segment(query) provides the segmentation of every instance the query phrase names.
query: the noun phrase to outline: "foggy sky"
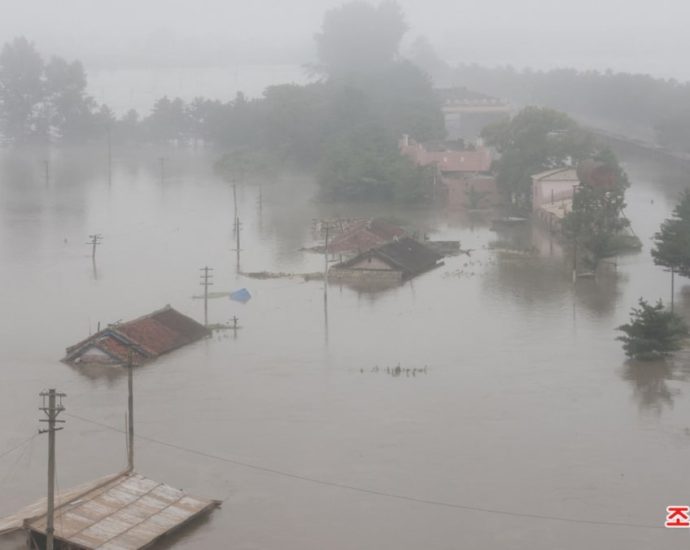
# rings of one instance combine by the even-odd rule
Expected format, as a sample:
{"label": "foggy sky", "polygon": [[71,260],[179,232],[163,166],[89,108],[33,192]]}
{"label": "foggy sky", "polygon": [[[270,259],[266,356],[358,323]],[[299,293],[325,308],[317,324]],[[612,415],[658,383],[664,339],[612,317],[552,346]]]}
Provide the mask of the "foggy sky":
{"label": "foggy sky", "polygon": [[[231,0],[120,0],[114,3],[100,0],[0,0],[0,42],[22,34],[33,40],[42,52],[82,59],[88,67],[146,64],[189,65],[235,63],[302,63],[311,61],[314,55],[313,34],[318,31],[325,9],[342,4],[342,0],[253,0],[246,2]],[[635,0],[486,0],[469,2],[460,0],[399,0],[410,26],[409,40],[421,34],[427,36],[443,57],[452,62],[476,62],[489,65],[510,64],[518,67],[547,68],[561,66],[646,72],[659,76],[690,80],[690,69],[683,55],[690,47],[690,35],[684,30],[690,17],[690,5],[682,0],[647,2]]]}

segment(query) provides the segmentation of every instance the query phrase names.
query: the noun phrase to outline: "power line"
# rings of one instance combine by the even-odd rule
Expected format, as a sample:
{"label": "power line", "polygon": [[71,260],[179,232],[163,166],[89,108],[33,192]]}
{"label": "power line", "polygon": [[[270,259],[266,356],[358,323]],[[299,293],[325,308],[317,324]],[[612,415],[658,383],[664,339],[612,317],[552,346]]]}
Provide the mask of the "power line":
{"label": "power line", "polygon": [[[159,445],[246,468],[324,486],[348,490],[355,492],[411,502],[442,507],[489,514],[568,523],[618,527],[626,527],[646,529],[665,529],[664,525],[632,523],[633,522],[580,519],[563,516],[517,512],[513,511],[453,503],[393,493],[314,478],[245,462],[189,448],[172,443],[161,441],[150,437],[134,434],[139,438]],[[73,414],[68,414],[68,416],[122,433],[124,431],[115,427]]]}
{"label": "power line", "polygon": [[2,458],[7,455],[8,455],[22,447],[26,444],[40,435],[38,433],[26,439],[14,447],[11,448],[7,450],[2,453],[0,453],[0,458]]}

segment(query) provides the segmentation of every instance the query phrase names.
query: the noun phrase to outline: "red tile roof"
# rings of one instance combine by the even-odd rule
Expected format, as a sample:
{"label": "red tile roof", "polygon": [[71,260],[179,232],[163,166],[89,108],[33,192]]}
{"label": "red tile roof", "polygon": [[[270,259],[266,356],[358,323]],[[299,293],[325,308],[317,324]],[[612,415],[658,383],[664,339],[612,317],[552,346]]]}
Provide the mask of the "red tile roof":
{"label": "red tile roof", "polygon": [[166,307],[150,314],[122,324],[112,325],[81,342],[68,348],[64,361],[77,363],[82,354],[92,346],[96,347],[122,363],[132,360],[133,364],[138,364],[198,340],[210,334],[207,328],[188,317],[183,315],[170,307]]}
{"label": "red tile roof", "polygon": [[335,237],[328,245],[328,251],[331,253],[363,252],[391,241],[397,237],[405,236],[405,231],[400,227],[378,219],[362,220],[354,224],[343,232]]}

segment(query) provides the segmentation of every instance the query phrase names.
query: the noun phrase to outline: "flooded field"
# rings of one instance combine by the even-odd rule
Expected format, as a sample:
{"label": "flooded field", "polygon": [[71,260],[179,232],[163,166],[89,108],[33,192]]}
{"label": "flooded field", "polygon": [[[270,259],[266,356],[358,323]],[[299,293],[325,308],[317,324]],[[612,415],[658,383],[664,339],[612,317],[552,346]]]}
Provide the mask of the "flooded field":
{"label": "flooded field", "polygon": [[[0,452],[21,444],[17,451],[0,457],[0,517],[44,495],[47,445],[44,435],[22,445],[38,429],[39,392],[52,386],[67,393],[64,431],[58,432],[58,487],[62,489],[121,469],[125,463],[126,376],[121,370],[79,370],[58,362],[66,349],[106,323],[133,318],[168,304],[200,321],[203,317],[199,268],[214,267],[214,292],[248,288],[253,298],[244,305],[222,297],[209,301],[209,322],[224,323],[237,315],[241,329],[219,334],[135,370],[136,470],[194,494],[225,500],[221,509],[174,540],[176,548],[291,549],[429,549],[680,548],[688,533],[663,530],[666,505],[690,503],[690,487],[682,475],[690,458],[690,362],[681,357],[667,365],[628,366],[614,331],[641,295],[650,300],[669,298],[669,276],[651,263],[649,239],[670,212],[684,184],[682,168],[628,149],[618,152],[631,178],[627,213],[645,249],[618,259],[617,271],[593,280],[571,281],[567,260],[547,235],[526,227],[500,236],[489,230],[490,220],[434,210],[317,203],[309,177],[289,176],[238,185],[242,271],[304,273],[323,269],[323,256],[298,250],[312,241],[312,219],[323,217],[381,216],[409,221],[410,227],[438,240],[459,240],[473,255],[446,258],[445,265],[394,289],[374,294],[331,285],[299,279],[249,279],[236,273],[232,186],[212,174],[213,153],[168,151],[116,152],[111,185],[106,176],[104,150],[52,152],[49,182],[44,178],[44,152],[3,153],[0,171],[0,352]],[[539,256],[506,255],[488,249],[489,243],[500,239],[540,249]],[[94,270],[86,240],[95,232],[103,235]],[[690,317],[690,296],[681,283],[676,296],[677,309]],[[167,158],[162,182],[158,157]]]}

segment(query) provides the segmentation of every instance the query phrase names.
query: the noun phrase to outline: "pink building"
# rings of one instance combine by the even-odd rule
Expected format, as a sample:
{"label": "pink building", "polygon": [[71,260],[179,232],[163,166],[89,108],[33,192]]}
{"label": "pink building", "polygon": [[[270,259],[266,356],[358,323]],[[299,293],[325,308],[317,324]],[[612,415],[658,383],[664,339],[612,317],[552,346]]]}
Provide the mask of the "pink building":
{"label": "pink building", "polygon": [[464,147],[460,149],[452,147],[453,143],[445,142],[438,142],[418,143],[405,134],[399,143],[401,153],[409,158],[419,166],[428,166],[433,165],[437,168],[439,177],[447,192],[447,203],[450,208],[485,208],[497,205],[499,198],[495,179],[490,173],[492,161],[491,151],[481,145],[470,148]]}

